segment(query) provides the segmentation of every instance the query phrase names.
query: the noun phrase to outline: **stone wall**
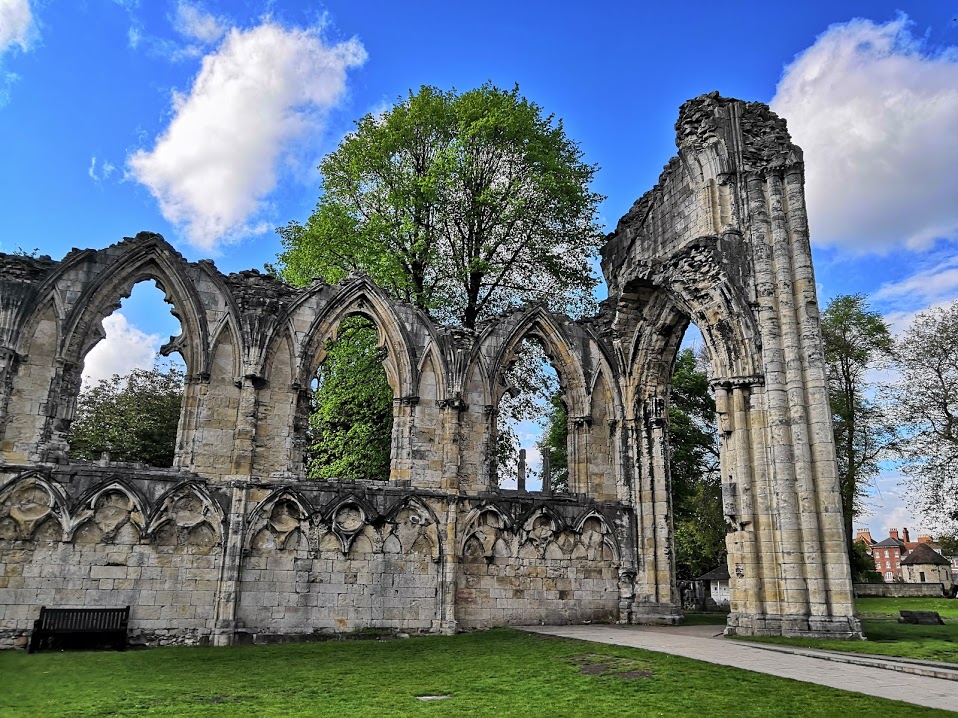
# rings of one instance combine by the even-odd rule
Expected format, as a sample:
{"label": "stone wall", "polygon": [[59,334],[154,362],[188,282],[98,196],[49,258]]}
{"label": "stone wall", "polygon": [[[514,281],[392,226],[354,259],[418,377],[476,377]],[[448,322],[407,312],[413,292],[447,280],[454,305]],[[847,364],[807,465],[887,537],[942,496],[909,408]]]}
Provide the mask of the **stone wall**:
{"label": "stone wall", "polygon": [[859,598],[909,598],[928,597],[941,598],[944,594],[944,586],[940,583],[873,583],[859,584],[855,583],[854,588],[855,596]]}
{"label": "stone wall", "polygon": [[[100,250],[74,250],[60,261],[0,254],[0,633],[8,643],[21,640],[42,605],[132,605],[132,630],[149,642],[214,642],[373,628],[434,632],[525,622],[625,621],[674,623],[682,619],[673,563],[667,420],[671,367],[689,322],[700,327],[711,361],[720,433],[724,512],[730,528],[731,633],[857,636],[842,522],[804,200],[802,155],[768,107],[709,95],[684,104],[676,127],[678,152],[654,187],[623,218],[603,249],[603,269],[611,293],[597,316],[576,321],[531,304],[486,319],[473,330],[437,325],[415,307],[395,301],[363,275],[297,289],[253,270],[225,275],[210,261],[188,262],[159,235],[143,233]],[[181,322],[182,332],[162,349],[182,354],[187,374],[173,466],[163,469],[71,460],[69,438],[85,355],[103,336],[102,323],[137,282],[155,280]],[[389,476],[362,484],[305,481],[304,451],[311,382],[343,318],[359,314],[377,325],[394,402]],[[501,490],[493,457],[506,369],[529,336],[539,341],[558,372],[568,413],[568,492],[550,496]]]}

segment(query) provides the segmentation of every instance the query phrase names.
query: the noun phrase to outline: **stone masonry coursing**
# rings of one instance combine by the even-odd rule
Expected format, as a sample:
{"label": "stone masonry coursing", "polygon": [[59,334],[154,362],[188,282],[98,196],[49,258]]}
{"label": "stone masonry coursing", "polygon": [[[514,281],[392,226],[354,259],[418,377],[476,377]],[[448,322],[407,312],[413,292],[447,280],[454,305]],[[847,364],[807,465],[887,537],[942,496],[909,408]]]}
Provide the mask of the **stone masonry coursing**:
{"label": "stone masonry coursing", "polygon": [[[842,522],[804,200],[802,156],[779,119],[763,105],[726,99],[712,93],[683,104],[676,128],[679,151],[656,184],[623,218],[603,249],[603,269],[611,292],[597,316],[578,322],[529,305],[485,321],[474,331],[436,325],[415,308],[392,300],[362,275],[296,290],[254,270],[223,276],[210,261],[187,262],[159,235],[143,233],[101,250],[74,250],[61,261],[0,254],[0,645],[23,645],[41,605],[131,606],[131,631],[146,644],[214,643],[373,629],[442,631],[534,622],[678,622],[681,617],[673,567],[666,427],[671,366],[689,321],[700,327],[710,356],[721,440],[724,509],[729,526],[732,634],[857,636]],[[143,280],[157,281],[183,328],[163,349],[181,354],[188,369],[173,468],[71,461],[69,435],[85,354],[103,337],[102,320]],[[354,314],[368,317],[378,328],[395,405],[390,475],[373,483],[306,481],[303,460],[310,383],[341,320]],[[569,414],[569,489],[558,495],[500,490],[492,457],[504,371],[525,337],[538,337],[558,372]]]}

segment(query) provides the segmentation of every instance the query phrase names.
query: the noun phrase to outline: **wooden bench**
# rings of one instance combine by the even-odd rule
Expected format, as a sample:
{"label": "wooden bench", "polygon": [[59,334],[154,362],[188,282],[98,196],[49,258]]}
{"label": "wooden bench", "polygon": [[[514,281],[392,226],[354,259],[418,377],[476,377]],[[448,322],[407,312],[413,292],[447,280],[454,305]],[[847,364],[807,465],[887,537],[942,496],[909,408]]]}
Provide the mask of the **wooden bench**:
{"label": "wooden bench", "polygon": [[39,650],[74,648],[98,648],[110,646],[122,651],[127,647],[127,632],[130,607],[120,608],[53,608],[41,607],[40,617],[35,621],[28,652],[33,653]]}

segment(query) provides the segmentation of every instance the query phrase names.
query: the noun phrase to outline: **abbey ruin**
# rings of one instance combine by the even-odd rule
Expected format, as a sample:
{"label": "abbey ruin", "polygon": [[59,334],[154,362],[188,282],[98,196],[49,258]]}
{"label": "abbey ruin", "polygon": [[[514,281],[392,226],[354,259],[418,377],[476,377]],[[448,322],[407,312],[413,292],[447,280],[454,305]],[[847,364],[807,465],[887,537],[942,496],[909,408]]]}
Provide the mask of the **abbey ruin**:
{"label": "abbey ruin", "polygon": [[[601,253],[609,294],[597,316],[578,322],[529,305],[484,322],[474,332],[437,325],[359,276],[297,290],[253,270],[224,276],[211,261],[187,262],[159,235],[143,233],[101,250],[74,250],[60,261],[0,254],[0,646],[23,646],[41,606],[131,606],[131,632],[146,644],[227,644],[374,628],[439,633],[509,624],[593,622],[675,623],[682,619],[673,566],[666,425],[671,368],[687,325],[696,324],[711,357],[721,443],[721,468],[731,580],[730,634],[858,636],[844,535],[804,196],[802,153],[767,106],[709,95],[684,103],[676,126],[678,151],[655,186],[623,216]],[[183,327],[164,351],[181,353],[188,369],[173,468],[71,460],[68,440],[85,355],[103,335],[101,322],[143,280],[156,280]],[[381,482],[306,481],[302,458],[310,383],[341,320],[358,313],[376,324],[386,355],[384,365],[394,397],[391,469]],[[500,489],[491,458],[504,368],[527,336],[538,337],[557,369],[569,409],[569,487],[560,494]]]}

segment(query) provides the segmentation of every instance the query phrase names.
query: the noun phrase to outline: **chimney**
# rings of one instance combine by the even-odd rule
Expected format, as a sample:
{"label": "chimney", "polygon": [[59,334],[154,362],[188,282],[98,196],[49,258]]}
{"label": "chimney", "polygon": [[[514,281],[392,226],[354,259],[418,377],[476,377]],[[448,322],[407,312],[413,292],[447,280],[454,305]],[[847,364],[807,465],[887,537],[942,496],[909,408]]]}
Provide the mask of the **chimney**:
{"label": "chimney", "polygon": [[874,544],[875,542],[871,536],[869,528],[857,528],[857,534],[855,540],[864,542],[866,545],[870,546]]}
{"label": "chimney", "polygon": [[933,538],[929,535],[919,535],[917,540],[920,543],[930,544],[933,543]]}
{"label": "chimney", "polygon": [[899,533],[897,529],[889,529],[889,536],[894,539],[896,540],[900,540],[899,537]]}
{"label": "chimney", "polygon": [[909,532],[907,528],[903,528],[902,530],[903,536],[903,541],[906,543],[910,543],[910,541]]}

